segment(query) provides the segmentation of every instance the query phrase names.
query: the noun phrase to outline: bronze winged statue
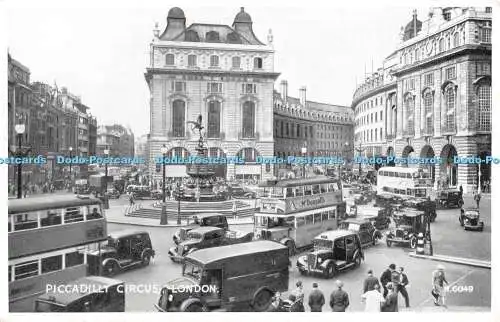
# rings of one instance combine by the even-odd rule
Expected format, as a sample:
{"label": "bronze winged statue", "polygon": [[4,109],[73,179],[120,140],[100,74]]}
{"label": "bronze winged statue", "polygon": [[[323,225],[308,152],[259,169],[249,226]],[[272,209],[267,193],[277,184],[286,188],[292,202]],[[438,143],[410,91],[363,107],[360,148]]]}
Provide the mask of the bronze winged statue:
{"label": "bronze winged statue", "polygon": [[198,117],[196,122],[194,121],[187,121],[188,124],[192,124],[191,130],[194,132],[194,131],[198,130],[199,134],[199,148],[203,148],[203,144],[204,140],[203,136],[202,131],[204,128],[202,124],[202,116],[201,113]]}

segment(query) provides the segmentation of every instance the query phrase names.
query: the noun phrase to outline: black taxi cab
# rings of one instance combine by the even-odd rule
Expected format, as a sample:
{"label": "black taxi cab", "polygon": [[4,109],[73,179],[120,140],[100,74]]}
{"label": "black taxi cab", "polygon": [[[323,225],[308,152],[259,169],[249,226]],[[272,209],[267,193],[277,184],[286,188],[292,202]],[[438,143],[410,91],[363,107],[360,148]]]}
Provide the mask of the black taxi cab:
{"label": "black taxi cab", "polygon": [[313,241],[314,249],[306,255],[299,257],[296,264],[298,269],[301,274],[315,273],[320,274],[326,278],[333,278],[338,272],[353,268],[359,267],[364,259],[364,255],[361,242],[357,233],[349,230],[335,230],[325,232],[316,237]]}
{"label": "black taxi cab", "polygon": [[48,292],[39,296],[35,302],[35,312],[125,312],[125,287],[124,282],[118,280],[97,276],[87,276],[63,285],[58,285],[48,289]]}
{"label": "black taxi cab", "polygon": [[155,255],[155,251],[152,246],[151,240],[148,232],[144,231],[131,230],[115,231],[109,235],[107,241],[98,249],[87,254],[90,273],[96,275],[114,276],[123,270],[135,267],[148,266],[151,260]]}

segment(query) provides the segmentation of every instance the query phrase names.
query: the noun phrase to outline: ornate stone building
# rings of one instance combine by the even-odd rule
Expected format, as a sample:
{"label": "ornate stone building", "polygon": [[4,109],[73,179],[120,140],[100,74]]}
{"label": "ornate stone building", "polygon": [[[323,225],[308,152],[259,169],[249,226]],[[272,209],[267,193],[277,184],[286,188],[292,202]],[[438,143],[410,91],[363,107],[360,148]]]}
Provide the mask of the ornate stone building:
{"label": "ornate stone building", "polygon": [[[186,18],[181,8],[172,8],[168,14],[166,27],[162,34],[156,26],[153,40],[150,46],[150,64],[147,68],[145,75],[151,94],[150,104],[151,126],[148,148],[150,160],[161,155],[160,149],[164,144],[168,149],[168,156],[186,157],[196,154],[197,137],[186,122],[195,120],[202,114],[209,155],[213,157],[239,157],[245,160],[245,165],[230,164],[218,167],[217,171],[219,176],[264,178],[273,176],[273,170],[255,163],[257,156],[272,157],[274,153],[273,134],[273,84],[279,74],[274,72],[274,52],[271,32],[268,36],[267,44],[263,43],[257,38],[252,29],[252,18],[243,9],[237,14],[231,27],[227,25],[194,23],[186,27]],[[167,177],[185,176],[186,165],[167,165]],[[155,163],[149,162],[149,171],[157,180],[162,173],[155,172]]]}
{"label": "ornate stone building", "polygon": [[274,105],[274,130],[275,156],[285,159],[290,156],[303,156],[304,151],[308,157],[342,157],[348,159],[353,157],[353,129],[354,113],[350,107],[315,102],[307,100],[305,86],[300,89],[299,98],[288,96],[288,83],[284,79],[280,85],[281,93],[275,92]]}
{"label": "ornate stone building", "polygon": [[[427,21],[419,22],[415,12],[412,20],[401,32],[401,42],[393,54],[387,58],[381,72],[369,78],[355,92],[352,106],[356,115],[356,142],[362,145],[380,146],[376,154],[387,155],[441,158],[443,162],[434,166],[426,165],[432,175],[435,182],[439,180],[452,187],[463,186],[465,192],[470,192],[477,187],[479,173],[482,181],[490,179],[490,165],[482,164],[480,168],[475,164],[455,164],[452,157],[481,156],[491,155],[491,35],[492,19],[491,8],[454,8],[431,8]],[[377,118],[375,126],[367,113],[371,113],[372,101],[378,101],[374,106],[383,113],[383,119]],[[378,141],[373,143],[371,133],[367,136],[366,130],[371,126],[382,128],[382,133],[378,132]]]}

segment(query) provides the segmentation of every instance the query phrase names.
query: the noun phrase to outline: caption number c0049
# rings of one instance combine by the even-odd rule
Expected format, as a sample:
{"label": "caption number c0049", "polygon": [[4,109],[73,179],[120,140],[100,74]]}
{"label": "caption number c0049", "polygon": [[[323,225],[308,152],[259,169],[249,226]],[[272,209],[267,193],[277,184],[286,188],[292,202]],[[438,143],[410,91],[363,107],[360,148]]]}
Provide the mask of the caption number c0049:
{"label": "caption number c0049", "polygon": [[470,285],[455,285],[451,286],[448,286],[444,289],[446,289],[446,292],[453,293],[470,293],[474,292],[474,286]]}

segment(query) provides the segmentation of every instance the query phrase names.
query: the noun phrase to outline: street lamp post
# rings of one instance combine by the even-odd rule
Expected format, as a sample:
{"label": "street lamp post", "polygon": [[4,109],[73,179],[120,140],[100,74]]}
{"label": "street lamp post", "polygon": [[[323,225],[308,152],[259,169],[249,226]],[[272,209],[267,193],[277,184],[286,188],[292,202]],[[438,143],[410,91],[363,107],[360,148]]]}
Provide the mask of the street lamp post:
{"label": "street lamp post", "polygon": [[307,152],[307,148],[305,144],[304,145],[301,149],[302,154],[304,158],[303,163],[303,177],[306,178],[306,173],[305,160]]}
{"label": "street lamp post", "polygon": [[[104,190],[103,194],[104,206],[105,209],[109,209],[109,203],[107,198],[108,180],[108,162],[105,162],[105,183]],[[105,157],[108,158],[110,151],[107,147],[104,151]]]}
{"label": "street lamp post", "polygon": [[162,154],[163,158],[162,163],[162,210],[160,224],[163,225],[167,225],[168,223],[168,216],[166,210],[166,174],[165,159],[167,155],[168,150],[166,146],[167,145],[163,145],[160,150]]}
{"label": "street lamp post", "polygon": [[73,185],[72,170],[72,163],[71,161],[73,148],[70,145],[69,150],[69,155],[70,159],[69,168],[69,178],[70,180],[69,189],[70,191]]}
{"label": "street lamp post", "polygon": [[[346,154],[350,151],[348,150],[349,144],[349,142],[345,142],[344,144],[345,148],[344,148],[341,158],[342,156],[342,160],[344,156],[344,154]],[[339,164],[339,169],[338,173],[339,177],[339,180],[342,180],[342,173],[341,168],[341,164],[339,161],[338,166]],[[346,163],[343,159],[344,162],[341,163],[344,164]]]}
{"label": "street lamp post", "polygon": [[[178,182],[177,185],[177,197],[178,201],[177,218],[177,224],[180,225],[181,223],[181,198],[183,197],[184,193],[184,191],[182,187],[181,182]],[[199,187],[198,188],[199,190]]]}
{"label": "street lamp post", "polygon": [[[366,148],[361,148],[361,140],[359,143],[359,148],[356,148],[355,151],[358,152],[360,157],[361,157],[361,151],[362,153],[365,149]],[[362,167],[361,164],[361,160],[357,160],[359,161],[359,177],[361,178]]]}
{"label": "street lamp post", "polygon": [[[23,155],[22,150],[22,137],[25,131],[25,124],[18,124],[16,125],[15,126],[15,130],[17,134],[18,144],[18,151],[16,151],[16,155],[18,156],[22,156]],[[22,165],[20,162],[17,166],[17,198],[20,199],[22,198]]]}

